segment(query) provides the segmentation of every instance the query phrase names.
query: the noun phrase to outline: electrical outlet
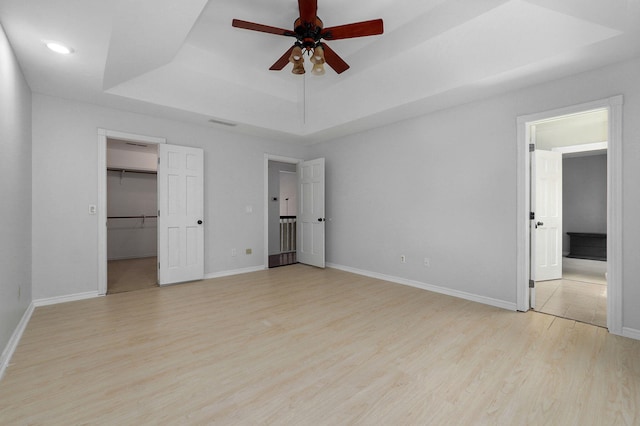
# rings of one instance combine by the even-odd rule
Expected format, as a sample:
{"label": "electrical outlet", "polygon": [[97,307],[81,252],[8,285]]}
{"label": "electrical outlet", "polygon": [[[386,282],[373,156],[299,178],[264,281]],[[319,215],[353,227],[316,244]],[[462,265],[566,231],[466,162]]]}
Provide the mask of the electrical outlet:
{"label": "electrical outlet", "polygon": [[231,256],[234,257],[237,255],[236,249],[234,248],[232,248],[231,251]]}
{"label": "electrical outlet", "polygon": [[406,257],[405,255],[401,255],[400,258],[401,263],[406,263]]}
{"label": "electrical outlet", "polygon": [[430,267],[430,259],[426,257],[424,259],[424,266],[426,267]]}
{"label": "electrical outlet", "polygon": [[250,255],[252,254],[252,250],[251,248],[247,248],[245,251],[246,255]]}

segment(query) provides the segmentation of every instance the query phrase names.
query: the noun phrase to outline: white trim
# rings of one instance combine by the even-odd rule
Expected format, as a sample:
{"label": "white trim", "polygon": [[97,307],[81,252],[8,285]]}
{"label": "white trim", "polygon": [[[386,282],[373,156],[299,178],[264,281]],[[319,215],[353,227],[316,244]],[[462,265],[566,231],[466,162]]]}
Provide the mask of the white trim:
{"label": "white trim", "polygon": [[261,265],[257,266],[238,269],[205,274],[204,279],[211,279],[229,276],[242,274],[254,272],[262,271],[266,269],[265,265]]}
{"label": "white trim", "polygon": [[107,162],[106,158],[107,140],[106,130],[102,129],[98,129],[97,153],[98,155],[97,172],[98,176],[97,201],[97,231],[98,237],[97,241],[98,245],[97,274],[97,290],[99,294],[106,295],[107,289]]}
{"label": "white trim", "polygon": [[106,295],[107,289],[107,232],[106,228],[107,220],[107,192],[106,175],[107,161],[106,156],[107,142],[107,138],[156,144],[162,144],[166,143],[166,138],[155,137],[98,128],[97,152],[98,158],[97,169],[98,177],[97,200],[97,227],[98,243],[97,293],[100,295]]}
{"label": "white trim", "polygon": [[89,299],[104,296],[95,291],[90,292],[86,292],[66,295],[34,300],[32,303],[35,307],[47,306],[56,304]]}
{"label": "white trim", "polygon": [[99,128],[98,130],[98,134],[109,138],[127,141],[136,142],[143,142],[155,144],[163,144],[167,142],[166,138],[135,134],[131,133],[117,131]]}
{"label": "white trim", "polygon": [[550,151],[560,152],[564,154],[584,152],[605,150],[608,149],[608,141],[603,141],[605,142],[600,142],[574,145],[557,147],[553,147]]}
{"label": "white trim", "polygon": [[264,231],[264,261],[265,269],[268,269],[269,261],[269,231],[268,227],[269,217],[269,195],[268,178],[269,174],[268,165],[269,161],[274,161],[292,164],[297,164],[305,160],[295,158],[282,156],[265,153],[264,158],[263,182],[264,188]]}
{"label": "white trim", "polygon": [[517,119],[517,244],[516,302],[518,310],[527,311],[529,304],[529,295],[528,288],[530,261],[529,213],[530,209],[530,163],[528,146],[529,142],[529,123],[553,117],[606,108],[609,112],[609,127],[607,165],[607,201],[608,207],[607,230],[608,288],[607,325],[611,334],[622,334],[622,234],[621,230],[622,220],[622,113],[623,96],[619,95],[605,99],[519,117]]}
{"label": "white trim", "polygon": [[607,325],[610,332],[614,334],[619,334],[623,333],[622,284],[622,261],[623,257],[622,236],[622,198],[623,172],[622,131],[623,97],[619,96],[609,99],[609,146],[607,158],[607,170],[608,180],[607,184],[608,202],[607,208],[608,212],[607,231],[607,278],[608,282],[607,289]]}
{"label": "white trim", "polygon": [[1,380],[8,365],[13,355],[27,326],[35,307],[33,301],[27,308],[11,336],[0,357],[0,380]]}
{"label": "white trim", "polygon": [[[525,312],[529,310],[529,295],[528,284],[530,272],[530,244],[529,225],[530,199],[529,195],[530,191],[530,184],[529,180],[530,168],[530,158],[528,146],[530,140],[529,129],[524,118],[518,116],[517,123],[517,173],[516,177],[517,193],[516,225],[517,225],[516,236],[517,240],[516,253],[516,305],[518,310]],[[527,287],[523,286],[526,281]]]}
{"label": "white trim", "polygon": [[327,267],[344,271],[360,275],[404,285],[459,298],[512,311],[516,311],[516,304],[511,302],[478,295],[429,284],[417,281],[364,270],[359,269],[332,263],[326,263]]}
{"label": "white trim", "polygon": [[633,339],[640,340],[640,330],[627,327],[623,327],[622,330],[622,336]]}

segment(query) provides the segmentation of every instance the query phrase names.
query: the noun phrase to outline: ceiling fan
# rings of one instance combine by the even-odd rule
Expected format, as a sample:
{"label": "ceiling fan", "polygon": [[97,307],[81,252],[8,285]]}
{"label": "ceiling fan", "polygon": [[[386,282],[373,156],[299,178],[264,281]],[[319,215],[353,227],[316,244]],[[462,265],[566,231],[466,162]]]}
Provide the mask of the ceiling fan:
{"label": "ceiling fan", "polygon": [[233,27],[297,38],[295,44],[289,49],[271,66],[269,70],[282,70],[290,61],[294,66],[292,72],[296,74],[304,74],[303,55],[304,51],[310,55],[310,60],[314,65],[311,73],[318,75],[324,74],[323,66],[325,62],[339,74],[347,70],[350,66],[325,43],[320,40],[335,40],[383,34],[383,19],[372,20],[325,28],[322,21],[317,15],[317,0],[298,0],[300,17],[294,21],[294,31],[236,19],[231,22]]}

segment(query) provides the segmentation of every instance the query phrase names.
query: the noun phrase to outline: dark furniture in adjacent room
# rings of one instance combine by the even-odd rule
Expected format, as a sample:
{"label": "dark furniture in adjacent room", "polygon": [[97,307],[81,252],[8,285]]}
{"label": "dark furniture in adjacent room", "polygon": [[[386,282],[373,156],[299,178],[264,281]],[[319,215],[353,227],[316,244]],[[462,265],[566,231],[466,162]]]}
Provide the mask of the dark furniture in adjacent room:
{"label": "dark furniture in adjacent room", "polygon": [[607,237],[605,233],[587,233],[567,232],[570,238],[570,252],[568,257],[575,258],[595,260],[606,261],[607,259],[606,241]]}

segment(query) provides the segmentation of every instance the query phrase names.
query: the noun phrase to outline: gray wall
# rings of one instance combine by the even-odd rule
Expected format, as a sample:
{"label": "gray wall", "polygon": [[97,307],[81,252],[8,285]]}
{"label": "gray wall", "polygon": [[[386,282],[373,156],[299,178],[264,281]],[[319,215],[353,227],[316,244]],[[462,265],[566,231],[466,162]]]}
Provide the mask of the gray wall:
{"label": "gray wall", "polygon": [[[640,114],[640,60],[633,60],[435,113],[313,146],[314,156],[325,156],[327,163],[327,262],[399,277],[512,303],[516,302],[516,238],[517,117],[605,98],[620,94],[624,95],[623,118],[623,235],[640,235],[640,193],[635,182],[640,182]],[[624,238],[622,262],[623,325],[640,331],[640,288],[637,284],[640,273],[640,262],[636,261],[640,248],[639,238]],[[400,254],[407,255],[407,264],[400,264]],[[430,257],[430,268],[423,265],[423,257]]]}
{"label": "gray wall", "polygon": [[4,349],[16,327],[31,301],[31,198],[32,194],[31,189],[31,91],[25,80],[3,30],[0,25],[0,192],[2,199],[0,203],[0,352]]}
{"label": "gray wall", "polygon": [[[21,75],[4,37],[0,39],[2,101],[0,105],[2,164],[2,214],[0,328],[4,344],[29,302],[29,252],[32,247],[33,298],[55,297],[97,290],[97,216],[87,214],[88,204],[97,204],[97,127],[167,138],[168,143],[200,147],[205,150],[205,273],[262,265],[264,257],[263,165],[265,153],[301,158],[327,157],[327,258],[328,262],[396,276],[515,303],[516,261],[516,117],[620,94],[625,96],[623,128],[623,235],[640,235],[640,193],[634,184],[640,180],[640,116],[640,60],[622,63],[342,138],[310,147],[224,132],[217,129],[115,110],[38,94],[33,94],[32,160],[30,164],[30,136],[29,89]],[[623,326],[640,331],[640,286],[636,285],[640,271],[638,238],[623,238]],[[422,257],[431,258],[431,267],[422,266]],[[239,248],[238,257],[230,257],[230,248]],[[253,256],[240,255],[248,247],[253,248]],[[407,264],[400,264],[399,255],[407,255]],[[246,206],[252,206],[253,214],[246,213]]]}
{"label": "gray wall", "polygon": [[569,249],[569,238],[566,232],[584,232],[607,233],[607,158],[606,154],[563,159],[563,252],[567,253]]}
{"label": "gray wall", "polygon": [[[233,133],[206,125],[198,125],[147,116],[34,93],[33,103],[33,297],[39,299],[97,291],[98,215],[88,215],[88,205],[98,203],[97,138],[98,128],[151,136],[165,137],[170,144],[198,147],[204,150],[205,190],[204,203],[205,243],[205,275],[264,265],[264,153],[304,159],[309,148],[299,145]],[[252,255],[244,255],[246,248],[252,248]],[[231,248],[236,248],[238,256],[231,256]],[[249,205],[253,213],[246,213]]]}

